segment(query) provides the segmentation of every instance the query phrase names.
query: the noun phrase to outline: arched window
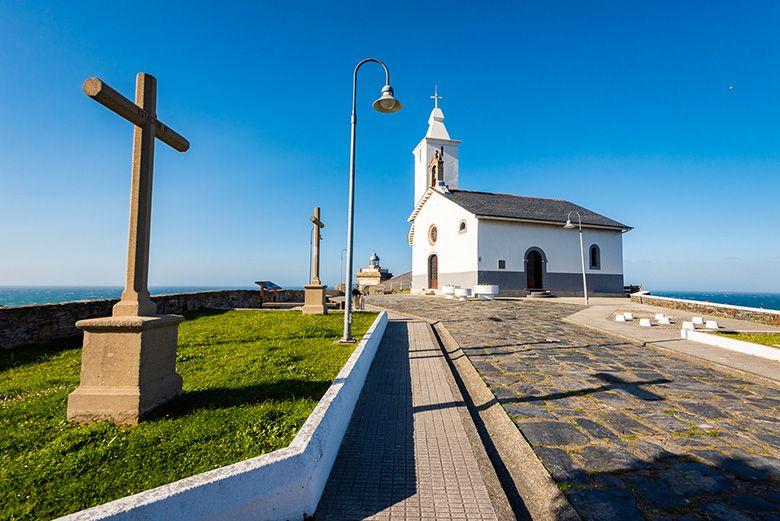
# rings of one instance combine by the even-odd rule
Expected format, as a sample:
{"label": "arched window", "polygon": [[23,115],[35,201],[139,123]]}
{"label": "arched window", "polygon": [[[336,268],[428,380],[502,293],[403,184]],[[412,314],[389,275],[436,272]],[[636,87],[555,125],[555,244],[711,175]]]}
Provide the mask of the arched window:
{"label": "arched window", "polygon": [[596,270],[600,269],[600,249],[598,245],[594,244],[590,246],[589,256],[590,262],[590,268]]}
{"label": "arched window", "polygon": [[467,221],[463,220],[461,221],[460,221],[458,229],[459,233],[464,233],[467,231],[467,227],[466,222]]}

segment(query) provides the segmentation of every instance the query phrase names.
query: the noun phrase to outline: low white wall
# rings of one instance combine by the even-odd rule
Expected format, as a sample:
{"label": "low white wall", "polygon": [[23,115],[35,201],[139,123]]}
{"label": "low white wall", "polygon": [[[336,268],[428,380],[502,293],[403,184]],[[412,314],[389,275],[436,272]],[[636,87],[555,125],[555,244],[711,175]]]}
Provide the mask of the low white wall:
{"label": "low white wall", "polygon": [[128,521],[181,519],[194,520],[274,520],[301,519],[314,513],[331,470],[372,362],[387,325],[387,313],[383,311],[376,319],[334,381],[288,447],[117,500],[60,518],[67,521],[105,519]]}
{"label": "low white wall", "polygon": [[780,361],[780,349],[749,342],[692,330],[687,330],[683,329],[680,336],[684,339],[707,344],[755,356],[772,360]]}

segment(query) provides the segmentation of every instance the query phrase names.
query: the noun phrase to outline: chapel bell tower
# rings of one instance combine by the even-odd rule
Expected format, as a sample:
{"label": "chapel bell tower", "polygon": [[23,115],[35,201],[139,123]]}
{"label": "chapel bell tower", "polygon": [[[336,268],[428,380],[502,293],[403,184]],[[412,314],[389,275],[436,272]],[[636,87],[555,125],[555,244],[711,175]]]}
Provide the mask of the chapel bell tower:
{"label": "chapel bell tower", "polygon": [[451,139],[444,123],[444,116],[442,111],[438,106],[438,101],[443,98],[438,95],[437,87],[433,96],[434,106],[428,121],[429,126],[426,135],[413,150],[414,162],[414,206],[418,203],[429,186],[438,189],[458,189],[458,148],[460,141]]}

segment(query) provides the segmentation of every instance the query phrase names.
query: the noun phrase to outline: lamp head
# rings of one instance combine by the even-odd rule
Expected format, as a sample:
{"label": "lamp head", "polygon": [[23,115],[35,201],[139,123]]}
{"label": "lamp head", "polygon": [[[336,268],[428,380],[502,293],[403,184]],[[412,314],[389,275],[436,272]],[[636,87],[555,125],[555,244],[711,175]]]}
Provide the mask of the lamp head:
{"label": "lamp head", "polygon": [[569,218],[567,218],[567,220],[564,226],[562,226],[566,229],[574,229],[575,227]]}
{"label": "lamp head", "polygon": [[374,109],[382,113],[393,113],[401,110],[402,106],[401,102],[394,97],[394,92],[391,86],[388,84],[383,87],[381,97],[374,102],[373,105]]}

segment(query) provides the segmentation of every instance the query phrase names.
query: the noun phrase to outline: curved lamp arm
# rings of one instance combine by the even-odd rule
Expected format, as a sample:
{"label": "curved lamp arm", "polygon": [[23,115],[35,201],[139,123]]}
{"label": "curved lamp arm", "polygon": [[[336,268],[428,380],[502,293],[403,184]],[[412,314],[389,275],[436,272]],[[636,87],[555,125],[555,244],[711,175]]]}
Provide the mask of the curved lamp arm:
{"label": "curved lamp arm", "polygon": [[572,214],[576,214],[578,218],[578,223],[579,229],[581,232],[582,228],[582,222],[580,213],[577,211],[570,211],[567,215],[567,220],[570,220]]}

